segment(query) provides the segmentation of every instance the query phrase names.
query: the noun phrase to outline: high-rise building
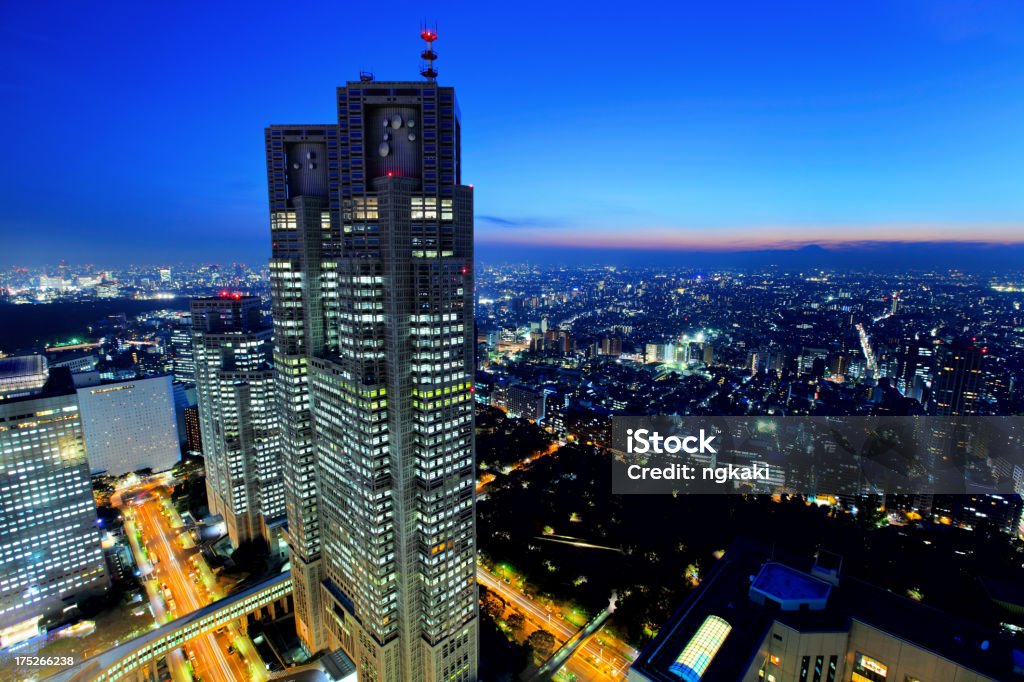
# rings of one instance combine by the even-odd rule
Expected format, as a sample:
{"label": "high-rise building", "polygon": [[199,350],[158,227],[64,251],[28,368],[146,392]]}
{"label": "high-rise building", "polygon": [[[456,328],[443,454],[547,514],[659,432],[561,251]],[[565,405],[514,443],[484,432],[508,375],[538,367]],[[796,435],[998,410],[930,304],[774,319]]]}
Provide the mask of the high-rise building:
{"label": "high-rise building", "polygon": [[170,335],[170,346],[174,379],[181,382],[190,383],[195,383],[195,361],[192,347],[191,326],[191,317],[187,314],[182,314],[176,320]]}
{"label": "high-rise building", "polygon": [[203,456],[203,449],[198,405],[184,407],[184,417],[186,440],[186,446],[188,454],[195,456]]}
{"label": "high-rise building", "polygon": [[174,466],[181,459],[171,376],[165,375],[86,387],[77,390],[87,454],[91,471],[116,476],[144,469],[164,471]]}
{"label": "high-rise building", "polygon": [[378,82],[368,75],[337,89],[338,121],[328,125],[280,125],[265,130],[273,250],[271,273],[288,519],[297,628],[308,649],[340,646],[358,664],[361,681],[475,680],[477,676],[477,592],[475,570],[473,398],[473,188],[461,184],[461,119],[453,89],[437,85],[428,66],[426,81]]}
{"label": "high-rise building", "polygon": [[258,297],[229,294],[224,296],[193,299],[191,305],[199,414],[210,513],[223,516],[233,547],[261,536],[273,547],[276,542],[276,530],[284,518],[283,484],[281,480],[280,443],[272,362],[272,329],[262,321]]}
{"label": "high-rise building", "polygon": [[509,415],[535,421],[544,418],[544,411],[545,393],[527,386],[516,385],[510,388],[508,394],[508,411]]}
{"label": "high-rise building", "polygon": [[[69,370],[60,368],[50,371],[48,382],[16,397],[0,399],[0,587],[0,649],[38,635],[47,625],[55,624],[73,614],[76,602],[106,589],[109,581],[101,546],[77,400]],[[0,368],[0,385],[8,385],[23,372],[25,362]]]}
{"label": "high-rise building", "polygon": [[934,378],[932,389],[932,397],[935,413],[939,415],[977,415],[984,381],[982,366],[983,349],[977,347],[972,344],[960,341],[949,344],[944,344],[936,348]]}
{"label": "high-rise building", "polygon": [[618,337],[603,337],[600,342],[600,354],[606,356],[619,357],[622,353],[622,340]]}

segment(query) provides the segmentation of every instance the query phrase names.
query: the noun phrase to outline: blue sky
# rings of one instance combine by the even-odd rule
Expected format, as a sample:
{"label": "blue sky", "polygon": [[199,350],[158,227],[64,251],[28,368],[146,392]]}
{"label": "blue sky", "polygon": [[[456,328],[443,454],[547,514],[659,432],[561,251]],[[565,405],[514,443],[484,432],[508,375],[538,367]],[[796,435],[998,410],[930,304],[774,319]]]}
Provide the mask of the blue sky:
{"label": "blue sky", "polygon": [[261,129],[271,123],[332,121],[335,86],[369,69],[380,79],[417,78],[420,21],[437,23],[440,81],[456,86],[464,119],[464,181],[474,183],[480,244],[623,245],[623,235],[646,246],[738,248],[861,239],[1024,240],[1024,3],[978,0],[864,1],[859,2],[569,3],[237,3],[5,3],[0,12],[0,120],[6,133],[0,220],[1,264],[68,261],[96,263],[263,260],[269,251]]}

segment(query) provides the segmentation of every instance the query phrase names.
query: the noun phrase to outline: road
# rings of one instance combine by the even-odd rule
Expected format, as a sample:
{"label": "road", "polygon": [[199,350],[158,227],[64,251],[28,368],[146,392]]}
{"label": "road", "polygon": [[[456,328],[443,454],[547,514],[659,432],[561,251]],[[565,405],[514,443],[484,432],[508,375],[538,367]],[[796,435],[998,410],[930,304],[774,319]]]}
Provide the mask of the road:
{"label": "road", "polygon": [[[130,501],[130,510],[126,515],[126,522],[140,529],[145,540],[145,553],[132,539],[133,549],[141,558],[140,571],[147,580],[147,589],[158,620],[162,622],[190,613],[218,599],[221,595],[205,562],[189,541],[181,542],[188,534],[180,534],[180,519],[172,519],[176,514],[164,512],[164,493],[159,489],[145,487],[135,494],[122,492],[122,498]],[[222,631],[204,635],[188,642],[184,648],[196,676],[204,682],[236,682],[267,679],[266,670],[247,637],[232,625]],[[172,656],[171,668],[176,680],[181,678],[179,667]]]}
{"label": "road", "polygon": [[[598,639],[607,639],[607,634],[599,632],[579,647],[576,653],[565,664],[564,668],[582,680],[624,680],[629,664],[637,655],[636,650],[616,640],[609,641],[607,647],[600,645]],[[527,630],[543,628],[554,634],[560,646],[580,629],[551,614],[547,609],[481,567],[477,570],[477,578],[479,583],[496,592],[508,603],[512,604],[523,613],[529,623]]]}

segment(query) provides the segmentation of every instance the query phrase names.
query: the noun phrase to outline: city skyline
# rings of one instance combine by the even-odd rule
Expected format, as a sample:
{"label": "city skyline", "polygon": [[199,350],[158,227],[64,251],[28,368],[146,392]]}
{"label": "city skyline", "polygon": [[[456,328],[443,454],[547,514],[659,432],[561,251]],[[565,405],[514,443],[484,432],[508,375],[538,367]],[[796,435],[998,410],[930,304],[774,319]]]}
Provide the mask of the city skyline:
{"label": "city skyline", "polygon": [[541,682],[1024,680],[1024,202],[1016,185],[1024,167],[1024,141],[1013,135],[1024,106],[1024,7],[1005,0],[711,6],[437,5],[351,5],[135,6],[118,0],[106,5],[0,9],[1,94],[15,104],[0,111],[9,132],[0,260],[0,678],[65,682]]}
{"label": "city skyline", "polygon": [[[483,250],[540,246],[689,250],[756,249],[878,240],[1020,242],[1024,212],[1013,182],[1022,169],[1020,142],[1000,132],[1024,109],[1018,67],[1024,52],[1018,36],[1024,9],[999,1],[969,13],[963,3],[946,2],[912,10],[872,3],[854,8],[764,7],[738,3],[719,8],[673,9],[658,22],[628,7],[615,17],[547,8],[551,21],[532,22],[530,8],[479,11],[467,18],[448,5],[431,8],[445,43],[438,66],[444,80],[462,83],[463,103],[474,118],[467,136],[466,183],[477,184],[478,241]],[[282,53],[266,51],[256,37],[271,30],[272,13],[208,10],[201,17],[113,5],[48,17],[46,34],[34,29],[38,10],[9,7],[4,50],[15,67],[0,86],[19,106],[0,113],[10,130],[47,126],[48,136],[14,136],[12,153],[23,161],[0,171],[11,196],[0,234],[18,236],[3,263],[37,262],[44,255],[124,262],[152,249],[154,239],[174,235],[161,249],[171,260],[183,257],[194,239],[202,237],[213,260],[263,261],[269,256],[258,156],[251,151],[261,129],[281,116],[323,121],[333,105],[314,85],[345,79],[354,66],[385,75],[415,78],[418,65],[415,39],[367,9],[343,14],[351,28],[339,41],[295,40]],[[277,101],[264,97],[265,78],[299,78],[289,97]],[[54,205],[44,214],[33,208],[40,174],[53,178]],[[111,189],[141,200],[142,210],[126,212],[106,199]],[[160,129],[144,153],[131,140]],[[343,11],[326,6],[318,12],[328,24]],[[527,103],[507,83],[519,83],[532,94]],[[147,22],[162,26],[156,39],[146,31]],[[379,35],[397,38],[381,50]],[[38,88],[44,78],[63,87]],[[56,155],[63,160],[55,170],[47,162]],[[627,144],[597,144],[602,140],[623,139]],[[622,232],[642,238],[622,243]],[[103,228],[103,242],[88,236]]]}

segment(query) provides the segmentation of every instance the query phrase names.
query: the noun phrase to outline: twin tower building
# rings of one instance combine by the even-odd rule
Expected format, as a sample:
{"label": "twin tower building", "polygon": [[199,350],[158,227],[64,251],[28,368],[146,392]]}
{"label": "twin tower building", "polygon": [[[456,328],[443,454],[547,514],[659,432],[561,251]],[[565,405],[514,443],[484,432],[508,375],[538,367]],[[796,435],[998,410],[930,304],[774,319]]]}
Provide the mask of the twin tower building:
{"label": "twin tower building", "polygon": [[462,183],[460,115],[453,88],[438,86],[429,72],[426,82],[376,82],[368,75],[337,89],[337,121],[321,125],[274,125],[265,130],[272,250],[270,265],[273,329],[261,328],[253,297],[200,299],[193,304],[194,337],[211,509],[224,515],[237,542],[278,526],[290,552],[297,632],[309,651],[342,648],[358,666],[361,681],[477,680],[478,637],[475,568],[473,367],[473,190]]}

